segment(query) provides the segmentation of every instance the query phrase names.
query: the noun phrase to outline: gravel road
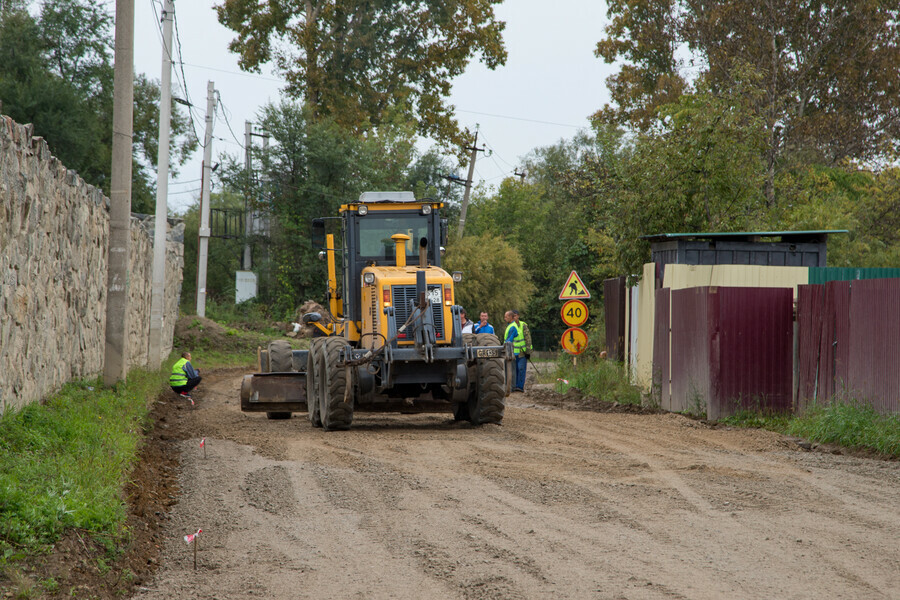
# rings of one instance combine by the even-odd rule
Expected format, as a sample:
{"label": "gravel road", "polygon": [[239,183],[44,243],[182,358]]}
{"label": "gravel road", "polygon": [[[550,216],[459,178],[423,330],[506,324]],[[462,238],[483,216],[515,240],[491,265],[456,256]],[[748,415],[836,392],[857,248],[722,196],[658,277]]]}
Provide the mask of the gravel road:
{"label": "gravel road", "polygon": [[[179,410],[172,427],[189,434],[181,443],[180,497],[165,522],[158,572],[134,596],[145,600],[181,598],[455,599],[584,598],[610,599],[837,598],[900,599],[900,462],[803,451],[793,442],[770,432],[714,428],[679,415],[607,413],[576,410],[540,401],[548,394],[516,394],[510,397],[503,425],[476,428],[451,421],[448,415],[356,415],[352,431],[328,433],[311,427],[303,414],[286,421],[268,421],[263,414],[242,414],[239,408],[239,371],[207,375],[195,407]],[[201,529],[196,561],[183,536]]]}

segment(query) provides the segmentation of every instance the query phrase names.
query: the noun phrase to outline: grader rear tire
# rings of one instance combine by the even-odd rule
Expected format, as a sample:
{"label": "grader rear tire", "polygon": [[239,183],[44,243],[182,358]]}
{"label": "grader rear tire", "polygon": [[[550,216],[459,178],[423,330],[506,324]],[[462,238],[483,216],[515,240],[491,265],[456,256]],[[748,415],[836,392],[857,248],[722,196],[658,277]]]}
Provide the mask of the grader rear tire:
{"label": "grader rear tire", "polygon": [[345,397],[348,383],[346,367],[338,365],[341,349],[347,345],[344,337],[329,337],[324,339],[322,350],[322,367],[320,371],[322,390],[320,407],[322,424],[326,431],[345,430],[350,428],[353,416],[353,400],[351,396],[348,402]]}
{"label": "grader rear tire", "polygon": [[[475,426],[487,423],[500,424],[503,418],[505,409],[505,372],[503,358],[483,358],[476,361],[474,378],[469,381],[474,381],[474,388],[470,394],[468,404],[469,419]],[[499,346],[500,342],[494,334],[476,334],[474,342],[476,346]]]}
{"label": "grader rear tire", "polygon": [[322,427],[322,423],[320,413],[320,405],[318,385],[319,373],[319,364],[321,361],[321,338],[316,338],[311,341],[307,357],[306,380],[306,394],[308,409],[308,417],[311,423],[315,427]]}
{"label": "grader rear tire", "polygon": [[293,350],[289,342],[285,340],[277,340],[269,343],[267,348],[269,360],[270,372],[291,372],[293,369]]}

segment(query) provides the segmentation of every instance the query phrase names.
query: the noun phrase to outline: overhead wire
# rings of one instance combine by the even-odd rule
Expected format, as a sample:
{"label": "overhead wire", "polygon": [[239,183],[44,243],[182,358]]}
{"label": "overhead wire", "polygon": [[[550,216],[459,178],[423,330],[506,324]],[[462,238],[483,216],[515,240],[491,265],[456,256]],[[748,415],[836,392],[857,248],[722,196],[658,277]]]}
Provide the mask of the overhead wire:
{"label": "overhead wire", "polygon": [[[187,104],[190,123],[195,136],[199,143],[200,147],[205,148],[205,139],[198,134],[193,111],[196,108],[190,98],[190,94],[188,90],[187,79],[184,70],[183,46],[180,37],[180,29],[178,24],[177,11],[174,10],[174,2],[173,5],[173,26],[178,52],[179,59],[178,63],[181,76],[180,81],[184,95],[184,99]],[[178,72],[176,72],[176,79],[178,79]]]}

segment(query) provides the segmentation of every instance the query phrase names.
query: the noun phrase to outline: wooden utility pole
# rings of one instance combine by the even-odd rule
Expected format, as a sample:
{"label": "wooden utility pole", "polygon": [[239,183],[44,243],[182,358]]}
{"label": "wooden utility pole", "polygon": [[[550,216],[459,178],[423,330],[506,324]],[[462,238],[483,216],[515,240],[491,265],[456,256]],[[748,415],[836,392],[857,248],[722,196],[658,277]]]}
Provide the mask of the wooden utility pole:
{"label": "wooden utility pole", "polygon": [[127,337],[128,329],[128,273],[130,253],[130,227],[132,164],[134,0],[116,0],[113,119],[110,200],[110,224],[108,254],[107,303],[105,337],[104,384],[110,386],[126,378],[128,367]]}
{"label": "wooden utility pole", "polygon": [[149,352],[148,356],[149,366],[154,369],[159,367],[163,359],[162,352],[162,337],[165,296],[166,249],[167,227],[167,192],[169,164],[171,105],[172,42],[173,32],[174,10],[173,0],[165,0],[162,16],[163,30],[163,39],[159,115],[158,166],[151,295]]}
{"label": "wooden utility pole", "polygon": [[209,226],[212,147],[213,119],[216,103],[214,83],[209,80],[206,118],[205,122],[204,151],[201,191],[200,223],[198,235],[198,260],[196,294],[196,310],[198,316],[205,317],[206,286],[209,238],[211,233]]}
{"label": "wooden utility pole", "polygon": [[461,208],[460,218],[457,235],[458,239],[462,238],[464,231],[466,217],[467,207],[473,182],[474,169],[478,151],[485,152],[484,147],[480,148],[477,147],[478,131],[478,127],[476,126],[475,138],[472,146],[464,148],[470,150],[471,154],[467,178],[465,184],[465,190]]}

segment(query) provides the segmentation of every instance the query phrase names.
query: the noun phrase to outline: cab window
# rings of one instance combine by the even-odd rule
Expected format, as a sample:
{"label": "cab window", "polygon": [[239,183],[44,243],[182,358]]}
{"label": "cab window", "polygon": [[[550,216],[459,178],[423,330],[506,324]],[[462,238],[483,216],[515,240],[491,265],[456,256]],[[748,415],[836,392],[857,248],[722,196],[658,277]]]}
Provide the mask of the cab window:
{"label": "cab window", "polygon": [[409,215],[389,217],[380,217],[371,214],[358,220],[359,242],[359,250],[360,256],[373,259],[390,260],[394,258],[395,243],[390,236],[400,233],[410,236],[410,240],[406,242],[406,256],[418,256],[419,240],[423,237],[428,237],[428,218],[420,215]]}

